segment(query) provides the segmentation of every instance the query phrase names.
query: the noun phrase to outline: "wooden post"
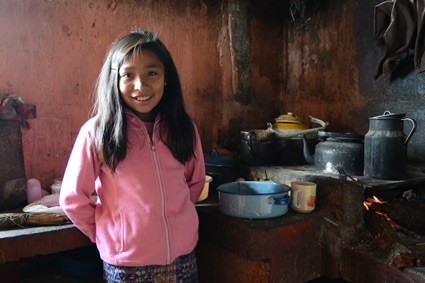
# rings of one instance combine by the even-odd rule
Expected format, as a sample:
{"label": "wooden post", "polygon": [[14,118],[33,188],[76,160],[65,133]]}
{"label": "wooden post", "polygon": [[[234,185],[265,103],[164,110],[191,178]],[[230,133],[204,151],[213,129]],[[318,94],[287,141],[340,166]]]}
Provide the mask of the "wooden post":
{"label": "wooden post", "polygon": [[[26,191],[25,180],[26,180],[24,163],[22,145],[22,136],[19,122],[15,121],[8,121],[0,120],[0,211],[10,210],[20,206],[26,203]],[[24,187],[11,193],[5,187],[10,187],[10,184],[24,184]]]}

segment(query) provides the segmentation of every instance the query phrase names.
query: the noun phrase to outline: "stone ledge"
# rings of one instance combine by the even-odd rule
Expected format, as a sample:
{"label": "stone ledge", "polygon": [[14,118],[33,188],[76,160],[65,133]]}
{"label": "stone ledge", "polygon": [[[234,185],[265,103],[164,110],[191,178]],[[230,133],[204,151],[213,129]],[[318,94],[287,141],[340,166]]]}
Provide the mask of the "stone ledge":
{"label": "stone ledge", "polygon": [[45,255],[73,249],[90,245],[93,245],[88,238],[83,234],[72,224],[67,225],[53,226],[39,227],[1,231],[0,234],[0,264],[19,260],[25,258],[32,257],[38,255]]}

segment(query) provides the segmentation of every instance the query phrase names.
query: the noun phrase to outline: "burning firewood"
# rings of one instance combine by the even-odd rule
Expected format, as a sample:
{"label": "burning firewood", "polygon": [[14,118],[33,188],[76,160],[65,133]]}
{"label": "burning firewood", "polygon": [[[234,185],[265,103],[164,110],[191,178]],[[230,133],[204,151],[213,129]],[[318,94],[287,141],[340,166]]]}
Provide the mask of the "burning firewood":
{"label": "burning firewood", "polygon": [[419,258],[411,254],[399,254],[394,257],[392,261],[392,266],[399,269],[409,267],[419,267],[421,266],[421,262]]}
{"label": "burning firewood", "polygon": [[379,211],[386,214],[389,217],[396,223],[402,227],[403,227],[420,234],[425,234],[425,204],[419,203],[410,202],[402,201],[393,201],[389,203],[373,203],[370,207],[370,211]]}
{"label": "burning firewood", "polygon": [[365,225],[374,238],[374,247],[384,253],[388,263],[392,266],[400,269],[408,267],[414,267],[421,266],[421,261],[405,244],[401,243],[397,235],[394,225],[389,220],[387,216],[382,213],[377,213],[374,211],[365,211]]}
{"label": "burning firewood", "polygon": [[385,215],[377,213],[373,211],[367,211],[365,214],[365,225],[369,232],[373,235],[376,240],[377,248],[383,251],[388,250],[388,249],[392,243],[398,240],[398,237],[395,231],[390,222],[386,219]]}
{"label": "burning firewood", "polygon": [[[387,207],[391,207],[389,203],[383,202],[376,198],[365,201],[364,204],[366,209],[365,214],[365,224],[370,233],[374,236],[375,249],[377,248],[386,255],[387,261],[393,267],[401,269],[408,267],[414,267],[421,266],[420,258],[413,253],[405,244],[400,241],[397,232],[401,230],[409,232],[401,226],[392,218],[388,212],[392,210]],[[395,214],[395,209],[391,211]]]}

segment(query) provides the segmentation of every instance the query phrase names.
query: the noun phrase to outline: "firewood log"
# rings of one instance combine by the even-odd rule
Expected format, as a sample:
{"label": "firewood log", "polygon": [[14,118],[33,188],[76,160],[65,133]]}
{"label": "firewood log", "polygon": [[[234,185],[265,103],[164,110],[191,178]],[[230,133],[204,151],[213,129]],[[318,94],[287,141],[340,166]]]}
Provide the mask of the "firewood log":
{"label": "firewood log", "polygon": [[368,231],[372,234],[376,241],[377,248],[383,251],[388,250],[392,243],[398,240],[398,237],[395,231],[391,225],[384,216],[378,214],[374,211],[370,210],[365,212],[365,225]]}
{"label": "firewood log", "polygon": [[384,213],[400,226],[421,234],[425,234],[425,204],[412,202],[402,201],[393,201],[389,203],[378,204],[380,203],[373,203],[370,208],[373,211],[380,211]]}
{"label": "firewood log", "polygon": [[365,224],[368,230],[374,236],[374,247],[384,254],[388,264],[396,268],[401,269],[408,267],[422,266],[421,265],[420,259],[404,244],[400,241],[395,229],[387,219],[387,216],[379,214],[372,210],[365,212]]}

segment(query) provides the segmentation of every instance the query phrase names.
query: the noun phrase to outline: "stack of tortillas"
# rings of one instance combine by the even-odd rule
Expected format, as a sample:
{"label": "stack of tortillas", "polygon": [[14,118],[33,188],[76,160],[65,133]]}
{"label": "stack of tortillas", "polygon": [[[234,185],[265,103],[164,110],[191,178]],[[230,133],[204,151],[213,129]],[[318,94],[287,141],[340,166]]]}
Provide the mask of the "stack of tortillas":
{"label": "stack of tortillas", "polygon": [[22,227],[27,226],[36,226],[59,225],[69,222],[69,220],[62,210],[59,205],[59,194],[52,194],[44,197],[30,204],[23,208],[23,213],[6,213],[0,214],[0,228]]}
{"label": "stack of tortillas", "polygon": [[29,204],[23,208],[23,211],[27,213],[57,213],[64,214],[64,213],[59,204],[59,194],[51,194],[45,196],[40,199]]}

